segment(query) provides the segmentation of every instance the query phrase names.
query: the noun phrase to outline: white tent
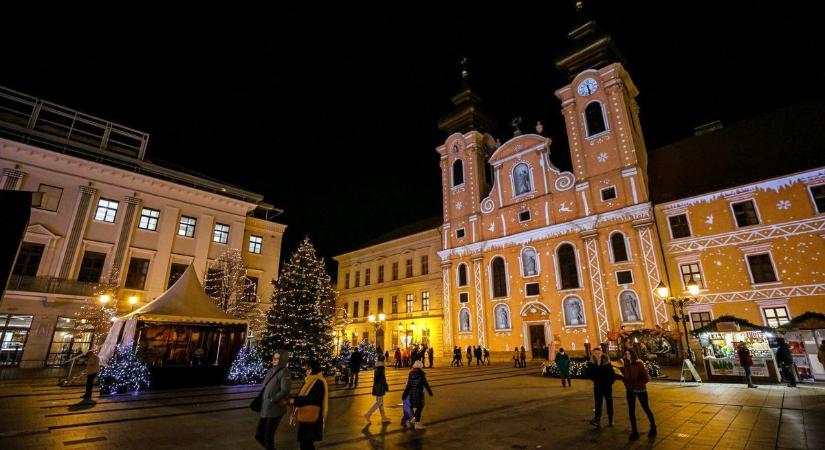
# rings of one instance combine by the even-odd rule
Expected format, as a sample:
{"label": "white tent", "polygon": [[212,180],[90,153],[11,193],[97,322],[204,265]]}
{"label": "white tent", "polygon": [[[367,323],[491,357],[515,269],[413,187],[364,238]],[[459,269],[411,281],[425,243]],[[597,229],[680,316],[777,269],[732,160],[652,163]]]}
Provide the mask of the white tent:
{"label": "white tent", "polygon": [[154,322],[215,324],[237,325],[246,324],[246,320],[236,319],[225,313],[213,303],[205,293],[203,286],[200,282],[191,264],[175,283],[165,292],[151,302],[130,313],[115,319],[106,340],[99,353],[100,361],[108,361],[117,345],[122,343],[129,344],[134,341],[137,321]]}

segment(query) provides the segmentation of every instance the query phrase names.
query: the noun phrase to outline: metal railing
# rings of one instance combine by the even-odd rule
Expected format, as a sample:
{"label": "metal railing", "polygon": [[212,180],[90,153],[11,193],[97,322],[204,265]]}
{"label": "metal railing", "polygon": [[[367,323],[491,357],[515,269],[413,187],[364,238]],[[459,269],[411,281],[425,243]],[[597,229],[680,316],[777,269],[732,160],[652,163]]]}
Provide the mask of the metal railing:
{"label": "metal railing", "polygon": [[48,293],[81,296],[93,296],[96,283],[85,282],[48,276],[40,277],[32,276],[12,275],[7,286],[7,290]]}

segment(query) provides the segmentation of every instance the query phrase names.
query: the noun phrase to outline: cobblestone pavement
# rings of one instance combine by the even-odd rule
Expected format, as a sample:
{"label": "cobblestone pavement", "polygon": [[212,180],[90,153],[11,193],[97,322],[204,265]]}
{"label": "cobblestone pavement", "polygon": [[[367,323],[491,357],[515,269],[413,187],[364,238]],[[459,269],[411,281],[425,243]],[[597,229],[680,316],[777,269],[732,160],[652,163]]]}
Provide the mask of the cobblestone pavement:
{"label": "cobblestone pavement", "polygon": [[[391,392],[384,398],[392,424],[382,427],[377,413],[369,425],[362,415],[371,404],[371,372],[362,373],[360,386],[353,390],[331,384],[330,412],[323,442],[317,447],[340,449],[448,449],[452,448],[493,449],[604,448],[709,449],[825,448],[825,387],[821,384],[790,388],[779,385],[762,385],[757,390],[730,384],[681,384],[677,382],[652,382],[648,388],[659,431],[657,438],[628,442],[629,429],[624,387],[618,382],[614,388],[616,426],[596,429],[587,423],[593,412],[591,382],[575,379],[573,388],[562,388],[558,379],[540,378],[536,365],[523,370],[499,363],[486,367],[439,367],[426,370],[436,396],[427,399],[423,421],[427,428],[413,431],[400,428],[400,397],[408,370],[387,369]],[[81,387],[57,388],[55,378],[0,380],[0,396],[4,405],[0,417],[0,449],[61,448],[79,449],[94,448],[142,449],[217,448],[259,449],[253,438],[257,417],[246,408],[260,387],[248,386],[192,388],[95,398],[95,404],[81,403]],[[296,449],[295,430],[283,420],[278,433],[278,448]],[[636,408],[641,432],[649,427],[642,411]]]}

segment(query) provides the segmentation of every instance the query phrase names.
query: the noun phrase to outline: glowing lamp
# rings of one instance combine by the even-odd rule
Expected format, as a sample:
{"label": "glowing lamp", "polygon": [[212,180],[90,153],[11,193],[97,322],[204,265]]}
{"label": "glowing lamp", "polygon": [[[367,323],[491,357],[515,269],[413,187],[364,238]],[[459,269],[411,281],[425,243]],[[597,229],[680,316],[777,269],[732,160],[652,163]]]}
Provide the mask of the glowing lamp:
{"label": "glowing lamp", "polygon": [[376,318],[376,316],[374,315],[369,315],[368,317],[368,321],[371,322],[375,322]]}
{"label": "glowing lamp", "polygon": [[669,288],[660,281],[660,282],[655,289],[656,289],[657,295],[661,298],[667,298],[669,294]]}
{"label": "glowing lamp", "polygon": [[378,320],[380,321],[384,321],[386,316],[384,313],[379,313],[378,316]]}
{"label": "glowing lamp", "polygon": [[692,276],[687,284],[687,286],[688,290],[691,295],[694,296],[698,295],[700,289],[699,285]]}
{"label": "glowing lamp", "polygon": [[111,296],[107,294],[104,294],[100,295],[98,299],[99,299],[100,303],[105,304],[106,304],[111,300]]}
{"label": "glowing lamp", "polygon": [[136,296],[130,296],[128,299],[129,304],[131,305],[135,305],[138,301],[138,297]]}

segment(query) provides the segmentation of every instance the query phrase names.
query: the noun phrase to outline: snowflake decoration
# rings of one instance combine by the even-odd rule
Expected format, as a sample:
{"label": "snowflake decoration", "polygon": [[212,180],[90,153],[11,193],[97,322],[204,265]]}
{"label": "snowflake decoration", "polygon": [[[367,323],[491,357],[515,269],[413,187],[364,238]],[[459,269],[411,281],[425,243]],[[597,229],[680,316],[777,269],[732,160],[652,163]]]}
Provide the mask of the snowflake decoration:
{"label": "snowflake decoration", "polygon": [[784,210],[788,210],[791,206],[791,202],[787,200],[780,200],[776,205],[777,209]]}
{"label": "snowflake decoration", "polygon": [[495,223],[493,222],[491,222],[489,228],[488,226],[488,230],[491,232],[494,232],[495,230]]}
{"label": "snowflake decoration", "polygon": [[705,223],[711,225],[713,224],[714,220],[713,214],[709,214],[706,218]]}
{"label": "snowflake decoration", "polygon": [[607,161],[608,157],[607,153],[603,152],[599,154],[597,158],[599,163],[603,163]]}
{"label": "snowflake decoration", "polygon": [[461,209],[463,205],[461,201],[457,201],[455,205],[456,209],[460,210]]}

